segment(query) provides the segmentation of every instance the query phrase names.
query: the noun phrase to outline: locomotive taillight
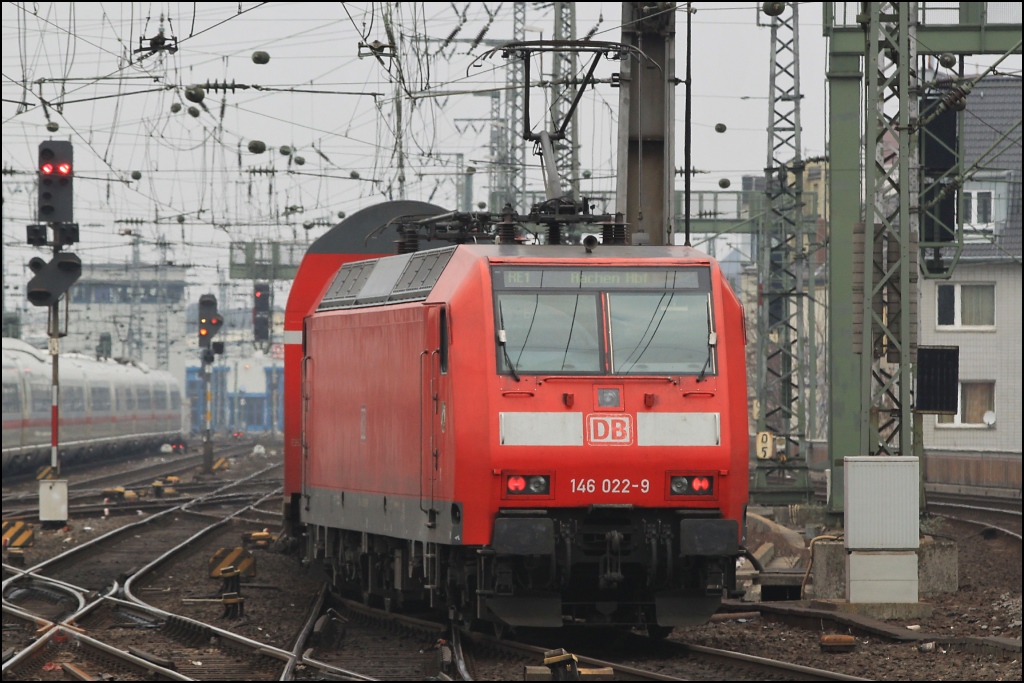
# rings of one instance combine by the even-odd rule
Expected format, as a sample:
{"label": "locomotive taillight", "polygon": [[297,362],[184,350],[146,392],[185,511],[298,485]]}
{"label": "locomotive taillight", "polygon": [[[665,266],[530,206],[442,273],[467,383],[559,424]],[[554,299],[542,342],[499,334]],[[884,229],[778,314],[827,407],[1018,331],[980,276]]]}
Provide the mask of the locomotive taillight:
{"label": "locomotive taillight", "polygon": [[547,496],[550,492],[550,477],[547,475],[510,475],[506,480],[506,490],[508,495],[542,495]]}
{"label": "locomotive taillight", "polygon": [[679,495],[694,496],[692,495],[710,496],[714,494],[714,478],[711,476],[671,476],[669,488],[671,495]]}

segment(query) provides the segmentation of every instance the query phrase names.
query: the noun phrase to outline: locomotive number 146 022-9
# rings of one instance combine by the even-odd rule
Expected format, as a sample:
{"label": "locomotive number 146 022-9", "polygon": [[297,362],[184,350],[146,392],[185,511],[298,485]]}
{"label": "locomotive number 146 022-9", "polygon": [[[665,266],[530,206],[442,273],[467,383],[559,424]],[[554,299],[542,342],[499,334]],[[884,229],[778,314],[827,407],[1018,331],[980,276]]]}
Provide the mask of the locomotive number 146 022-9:
{"label": "locomotive number 146 022-9", "polygon": [[599,480],[591,478],[574,479],[571,482],[571,492],[576,493],[595,493],[599,491],[608,494],[649,493],[651,488],[649,479],[643,479],[636,481],[628,479],[608,478]]}

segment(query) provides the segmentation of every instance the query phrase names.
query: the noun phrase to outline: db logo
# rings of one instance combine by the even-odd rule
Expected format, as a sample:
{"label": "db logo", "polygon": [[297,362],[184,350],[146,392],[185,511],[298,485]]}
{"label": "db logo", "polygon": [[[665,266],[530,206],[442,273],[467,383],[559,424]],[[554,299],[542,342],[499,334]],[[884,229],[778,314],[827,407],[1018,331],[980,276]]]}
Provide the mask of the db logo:
{"label": "db logo", "polygon": [[633,437],[632,420],[630,415],[615,415],[593,414],[588,416],[588,442],[594,445],[629,445],[633,443]]}

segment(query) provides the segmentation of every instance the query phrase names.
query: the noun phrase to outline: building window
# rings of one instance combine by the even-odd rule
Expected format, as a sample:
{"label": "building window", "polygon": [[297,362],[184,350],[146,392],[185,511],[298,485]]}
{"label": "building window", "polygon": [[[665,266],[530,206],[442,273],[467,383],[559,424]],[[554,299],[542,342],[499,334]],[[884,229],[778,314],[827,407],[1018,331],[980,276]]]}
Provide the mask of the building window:
{"label": "building window", "polygon": [[991,230],[993,201],[993,193],[989,191],[978,191],[974,192],[964,192],[963,206],[964,210],[964,223],[972,225],[980,229],[987,229]]}
{"label": "building window", "polygon": [[1010,204],[1010,193],[1009,189],[1012,185],[1012,175],[1006,172],[981,172],[968,182],[960,192],[960,208],[962,215],[965,242],[988,243],[1004,229],[1008,217]]}
{"label": "building window", "polygon": [[986,426],[985,415],[990,412],[994,414],[995,382],[991,381],[966,381],[960,383],[960,388],[958,400],[958,410],[956,415],[937,415],[937,425],[954,426],[965,426],[982,427]]}
{"label": "building window", "polygon": [[939,327],[968,328],[990,328],[995,326],[995,284],[945,284],[937,286],[937,323]]}
{"label": "building window", "polygon": [[91,303],[91,289],[89,285],[79,284],[71,287],[68,291],[68,295],[72,303],[78,304],[81,303]]}

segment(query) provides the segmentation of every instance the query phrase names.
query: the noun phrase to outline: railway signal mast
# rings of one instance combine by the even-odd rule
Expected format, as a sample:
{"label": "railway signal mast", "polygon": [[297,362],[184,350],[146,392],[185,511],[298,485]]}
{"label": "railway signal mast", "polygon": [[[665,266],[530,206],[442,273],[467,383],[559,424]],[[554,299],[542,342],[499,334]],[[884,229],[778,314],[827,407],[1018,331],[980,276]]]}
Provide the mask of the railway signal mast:
{"label": "railway signal mast", "polygon": [[223,317],[219,315],[217,308],[217,298],[211,294],[204,294],[199,298],[198,317],[198,343],[201,353],[204,401],[204,433],[203,468],[206,473],[212,472],[213,462],[211,382],[215,356],[223,354],[224,348],[223,342],[213,342],[211,338],[218,333],[223,324]]}
{"label": "railway signal mast", "polygon": [[[37,168],[38,198],[37,223],[27,227],[27,243],[35,247],[53,246],[53,258],[48,262],[40,257],[33,257],[28,264],[34,274],[26,289],[27,297],[32,305],[49,307],[48,324],[49,350],[52,360],[51,415],[51,471],[56,476],[60,476],[59,438],[59,339],[67,335],[68,307],[67,291],[81,276],[81,261],[74,253],[60,251],[78,241],[79,231],[73,214],[73,147],[69,141],[50,140],[39,143]],[[67,480],[40,480],[40,522],[63,525],[67,518]],[[59,303],[62,297],[65,301],[64,320],[62,327]],[[52,240],[48,240],[48,228],[53,231]]]}
{"label": "railway signal mast", "polygon": [[254,337],[254,342],[266,342],[270,341],[270,287],[268,283],[255,283],[254,288],[253,323]]}

